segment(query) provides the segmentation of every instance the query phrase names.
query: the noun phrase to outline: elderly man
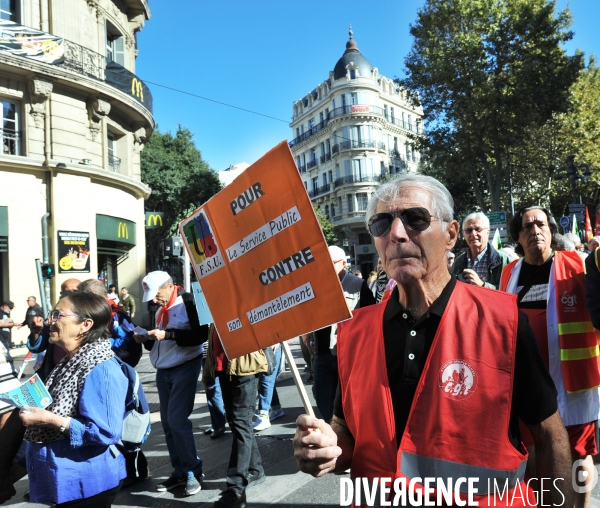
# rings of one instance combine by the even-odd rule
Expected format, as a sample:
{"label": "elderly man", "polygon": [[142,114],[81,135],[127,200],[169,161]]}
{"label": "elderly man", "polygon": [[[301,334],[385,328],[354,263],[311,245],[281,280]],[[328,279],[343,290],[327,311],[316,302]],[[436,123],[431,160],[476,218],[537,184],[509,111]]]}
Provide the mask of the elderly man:
{"label": "elderly man", "polygon": [[144,291],[143,302],[152,301],[160,306],[156,313],[156,328],[142,335],[135,335],[136,340],[144,343],[144,347],[149,350],[151,363],[156,369],[156,383],[159,396],[161,420],[173,471],[169,478],[157,485],[156,490],[160,492],[171,490],[180,485],[185,485],[185,495],[190,496],[201,490],[202,474],[202,460],[198,457],[193,434],[193,425],[189,418],[193,409],[197,383],[200,373],[203,348],[202,344],[208,340],[208,325],[200,325],[192,294],[175,285],[169,274],[163,271],[155,271],[146,275],[142,281]]}
{"label": "elderly man", "polygon": [[[353,312],[353,318],[341,325],[338,340],[340,384],[332,425],[306,415],[299,416],[294,440],[295,456],[301,470],[316,476],[351,468],[352,478],[403,478],[410,496],[401,504],[409,504],[414,490],[422,495],[425,481],[425,496],[435,503],[437,484],[457,489],[451,504],[463,504],[469,493],[481,506],[498,501],[495,491],[489,492],[489,475],[497,478],[510,499],[520,491],[534,502],[534,495],[521,483],[527,457],[520,444],[518,417],[527,422],[540,450],[538,477],[556,479],[553,502],[571,507],[570,460],[567,435],[556,408],[556,393],[525,317],[519,314],[514,297],[459,282],[447,271],[446,252],[454,247],[460,226],[453,218],[453,199],[445,187],[432,177],[410,174],[401,176],[379,187],[369,202],[367,223],[387,274],[398,283],[387,302]],[[461,479],[469,478],[477,492],[460,485]],[[543,486],[552,489],[552,479]]]}
{"label": "elderly man", "polygon": [[587,253],[590,254],[594,252],[600,245],[600,236],[595,236],[591,238],[587,244]]}
{"label": "elderly man", "polygon": [[[548,210],[537,205],[521,209],[514,217],[509,226],[511,236],[518,244],[515,251],[525,257],[506,266],[502,276],[501,289],[518,295],[518,305],[527,315],[537,338],[542,355],[557,388],[559,413],[568,431],[573,461],[584,461],[583,467],[589,468],[588,480],[593,478],[591,456],[598,453],[595,428],[600,408],[600,366],[598,354],[598,340],[585,305],[585,273],[583,261],[575,251],[554,251],[554,237],[557,231],[556,222]],[[577,492],[576,506],[588,506],[591,492]],[[524,443],[530,447],[534,444],[525,434]]]}
{"label": "elderly man", "polygon": [[460,280],[474,285],[497,289],[499,284],[503,268],[511,261],[506,253],[497,250],[488,242],[490,233],[490,223],[486,215],[481,212],[475,212],[467,216],[463,221],[463,231],[465,239],[469,247],[467,251],[457,256],[451,269],[451,273],[458,276]]}

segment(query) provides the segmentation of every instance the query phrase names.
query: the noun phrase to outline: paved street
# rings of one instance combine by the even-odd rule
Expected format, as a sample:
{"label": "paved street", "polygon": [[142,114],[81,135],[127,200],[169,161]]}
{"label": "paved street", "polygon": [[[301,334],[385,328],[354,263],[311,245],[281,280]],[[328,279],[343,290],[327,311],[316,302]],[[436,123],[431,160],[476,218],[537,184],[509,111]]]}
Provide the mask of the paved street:
{"label": "paved street", "polygon": [[[205,480],[203,490],[199,494],[184,498],[183,487],[167,493],[156,493],[153,486],[170,475],[171,468],[160,422],[158,397],[154,380],[154,370],[145,355],[137,368],[142,380],[153,414],[153,426],[151,435],[143,447],[153,477],[120,492],[113,506],[181,507],[185,504],[208,508],[225,487],[225,476],[231,448],[231,434],[229,430],[220,438],[212,440],[203,431],[211,425],[203,385],[199,380],[195,407],[192,417],[195,429],[196,446],[204,464]],[[320,479],[315,479],[298,471],[293,455],[292,440],[297,416],[303,412],[301,401],[289,372],[283,372],[276,386],[286,415],[272,423],[272,427],[258,434],[258,443],[267,477],[266,482],[250,489],[248,493],[248,505],[252,507],[283,506],[291,508],[310,507],[330,507],[339,506],[339,476],[329,475]],[[40,505],[23,501],[23,495],[28,489],[27,478],[17,483],[17,495],[4,506],[35,507]],[[292,340],[290,345],[300,371],[305,367],[297,341]],[[18,369],[25,353],[25,349],[16,349],[12,352],[18,356]],[[308,374],[302,374],[305,380]]]}
{"label": "paved street", "polygon": [[[143,447],[151,472],[151,478],[120,492],[113,506],[135,506],[167,508],[183,508],[184,504],[208,508],[225,487],[225,479],[231,444],[231,434],[229,430],[220,438],[211,440],[203,431],[211,425],[202,383],[198,381],[195,408],[192,415],[198,452],[204,463],[205,480],[203,489],[199,494],[184,498],[182,487],[171,492],[159,493],[154,490],[155,484],[169,476],[171,468],[160,422],[158,398],[154,378],[154,370],[145,354],[137,368],[143,383],[151,407],[153,426],[151,435]],[[312,507],[339,507],[340,483],[338,475],[328,475],[323,478],[315,479],[298,471],[293,455],[291,442],[295,428],[295,420],[303,411],[300,399],[289,370],[280,375],[277,388],[285,413],[284,417],[273,422],[272,427],[258,434],[258,443],[267,477],[266,482],[250,489],[248,493],[248,505],[253,508],[276,506],[291,508]],[[23,501],[23,495],[28,489],[28,483],[26,478],[17,483],[17,495],[4,506],[36,507],[43,506]],[[305,367],[297,341],[293,340],[290,346],[301,373]],[[592,507],[600,508],[600,484],[593,491]],[[24,348],[13,350],[18,369],[26,352]],[[314,404],[309,384],[307,390]],[[596,464],[596,468],[600,472],[600,464]]]}

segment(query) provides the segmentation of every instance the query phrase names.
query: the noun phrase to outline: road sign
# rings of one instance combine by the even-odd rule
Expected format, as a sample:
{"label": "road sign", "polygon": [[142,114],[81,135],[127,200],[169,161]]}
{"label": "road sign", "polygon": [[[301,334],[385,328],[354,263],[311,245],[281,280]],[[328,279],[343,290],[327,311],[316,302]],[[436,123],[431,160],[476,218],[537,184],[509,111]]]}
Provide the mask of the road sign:
{"label": "road sign", "polygon": [[569,218],[566,216],[562,216],[559,221],[561,226],[564,228],[569,226],[570,222]]}
{"label": "road sign", "polygon": [[489,236],[491,240],[494,236],[496,228],[497,229],[499,229],[499,232],[502,243],[507,243],[509,240],[508,233],[506,228],[506,224],[504,224],[499,226],[496,224],[492,225],[491,223],[490,228],[490,234]]}
{"label": "road sign", "polygon": [[501,223],[506,223],[506,216],[507,216],[506,212],[493,212],[495,213],[490,213],[484,214],[488,217],[490,224]]}

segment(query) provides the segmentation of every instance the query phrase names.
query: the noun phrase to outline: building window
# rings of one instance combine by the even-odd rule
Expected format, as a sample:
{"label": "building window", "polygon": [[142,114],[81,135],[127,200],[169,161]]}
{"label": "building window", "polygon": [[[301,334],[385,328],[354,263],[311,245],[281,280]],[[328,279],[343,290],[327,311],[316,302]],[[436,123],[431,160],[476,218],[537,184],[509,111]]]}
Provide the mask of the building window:
{"label": "building window", "polygon": [[339,180],[341,177],[339,164],[337,165],[336,166],[336,180]]}
{"label": "building window", "polygon": [[296,131],[296,137],[298,138],[300,135],[300,130],[297,126]]}
{"label": "building window", "polygon": [[312,180],[312,184],[313,192],[316,194],[318,190],[318,179],[317,177],[313,177]]}
{"label": "building window", "polygon": [[391,119],[391,123],[395,123],[395,112],[393,107],[390,108]]}
{"label": "building window", "polygon": [[372,238],[370,234],[366,233],[359,233],[358,236],[360,245],[365,245],[372,244]]}
{"label": "building window", "polygon": [[338,197],[338,214],[342,214],[343,213],[342,204],[342,198],[340,197]]}
{"label": "building window", "polygon": [[332,175],[332,171],[330,170],[329,169],[328,176],[328,182],[331,183],[332,183],[333,179]]}
{"label": "building window", "polygon": [[411,159],[411,154],[410,147],[407,143],[406,148],[406,157],[407,161],[410,161]]}
{"label": "building window", "polygon": [[15,0],[0,0],[0,19],[12,21],[18,23],[20,20],[19,11],[18,13],[19,3]]}
{"label": "building window", "polygon": [[412,117],[409,113],[408,118],[408,130],[411,131],[413,130],[412,121]]}
{"label": "building window", "polygon": [[336,205],[332,203],[331,206],[331,213],[332,217],[335,217],[336,215],[335,206]]}
{"label": "building window", "polygon": [[328,138],[325,143],[326,149],[326,154],[330,154],[331,150],[330,140]]}
{"label": "building window", "polygon": [[300,161],[300,157],[298,156],[296,156],[296,164],[298,169],[300,169],[301,164]]}
{"label": "building window", "polygon": [[322,184],[324,188],[327,184],[327,175],[328,174],[324,173],[322,175]]}
{"label": "building window", "polygon": [[120,65],[125,67],[124,37],[122,35],[113,25],[108,22],[106,24],[106,56],[108,60],[111,60]]}
{"label": "building window", "polygon": [[421,121],[417,119],[416,122],[416,130],[417,134],[421,134]]}
{"label": "building window", "polygon": [[384,104],[384,116],[387,121],[388,119],[388,108],[387,104]]}
{"label": "building window", "polygon": [[356,71],[352,69],[351,71],[350,69],[350,79],[356,79]]}
{"label": "building window", "polygon": [[108,166],[113,172],[117,173],[120,171],[120,167],[121,159],[117,155],[117,138],[114,134],[109,132],[107,136],[108,160],[107,158]]}
{"label": "building window", "polygon": [[324,120],[324,113],[322,112],[319,113],[320,118],[320,122],[321,124]]}
{"label": "building window", "polygon": [[350,213],[354,211],[354,199],[352,194],[348,194],[347,197],[347,201],[348,213]]}
{"label": "building window", "polygon": [[368,200],[368,194],[366,193],[358,193],[356,194],[357,206],[357,210],[360,211],[365,211],[367,210]]}
{"label": "building window", "polygon": [[329,205],[325,205],[325,213],[326,217],[329,217]]}
{"label": "building window", "polygon": [[2,99],[0,102],[2,103],[2,154],[19,155],[21,154],[19,124],[20,120],[19,115],[19,104]]}

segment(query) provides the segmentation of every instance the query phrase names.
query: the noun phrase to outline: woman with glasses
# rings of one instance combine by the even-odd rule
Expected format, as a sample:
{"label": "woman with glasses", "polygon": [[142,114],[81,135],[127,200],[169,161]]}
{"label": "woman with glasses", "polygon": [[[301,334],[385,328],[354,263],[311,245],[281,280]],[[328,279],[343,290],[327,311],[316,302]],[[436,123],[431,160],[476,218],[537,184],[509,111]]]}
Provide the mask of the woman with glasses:
{"label": "woman with glasses", "polygon": [[122,454],[113,452],[110,446],[119,442],[122,430],[128,382],[114,356],[108,338],[110,334],[111,310],[105,298],[91,293],[75,292],[64,295],[49,316],[50,342],[62,348],[67,354],[54,368],[45,383],[54,401],[45,409],[28,407],[21,411],[21,419],[26,427],[25,438],[27,442],[27,466],[30,483],[30,500],[37,503],[55,503],[59,507],[110,507],[126,475],[125,461]]}

